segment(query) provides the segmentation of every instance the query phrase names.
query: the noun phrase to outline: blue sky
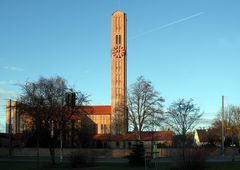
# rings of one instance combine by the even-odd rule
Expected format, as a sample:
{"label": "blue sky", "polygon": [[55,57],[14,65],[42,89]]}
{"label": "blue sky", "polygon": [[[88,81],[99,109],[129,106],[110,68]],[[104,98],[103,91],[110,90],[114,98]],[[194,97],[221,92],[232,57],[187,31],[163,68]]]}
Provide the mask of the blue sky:
{"label": "blue sky", "polygon": [[199,1],[189,0],[73,0],[43,0],[39,1],[25,0],[0,0],[0,120],[0,130],[4,130],[5,118],[5,103],[7,99],[14,98],[19,94],[20,90],[17,84],[27,81],[36,81],[40,76],[49,77],[59,75],[65,78],[71,86],[91,95],[91,104],[110,104],[110,81],[111,77],[110,73],[111,21],[111,14],[119,9],[127,13],[127,35],[128,39],[127,48],[127,67],[128,85],[132,84],[138,76],[142,75],[151,82],[166,100],[165,109],[172,102],[180,98],[193,98],[204,113],[205,122],[215,118],[221,106],[221,96],[224,95],[226,105],[231,104],[240,105],[239,79],[240,71],[239,67],[240,59],[240,19],[240,0],[203,0]]}

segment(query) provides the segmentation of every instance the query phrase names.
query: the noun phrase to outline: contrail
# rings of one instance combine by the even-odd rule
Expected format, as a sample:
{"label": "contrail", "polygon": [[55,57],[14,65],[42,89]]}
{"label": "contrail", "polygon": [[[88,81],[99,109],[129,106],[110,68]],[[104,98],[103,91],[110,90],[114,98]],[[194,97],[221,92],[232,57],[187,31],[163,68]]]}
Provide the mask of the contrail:
{"label": "contrail", "polygon": [[129,38],[131,39],[128,40],[132,40],[140,37],[153,32],[156,31],[157,31],[164,28],[180,23],[194,18],[199,16],[203,14],[204,14],[204,12],[201,12],[194,14],[190,16],[177,20],[161,26],[157,27],[147,31],[141,33],[135,36]]}

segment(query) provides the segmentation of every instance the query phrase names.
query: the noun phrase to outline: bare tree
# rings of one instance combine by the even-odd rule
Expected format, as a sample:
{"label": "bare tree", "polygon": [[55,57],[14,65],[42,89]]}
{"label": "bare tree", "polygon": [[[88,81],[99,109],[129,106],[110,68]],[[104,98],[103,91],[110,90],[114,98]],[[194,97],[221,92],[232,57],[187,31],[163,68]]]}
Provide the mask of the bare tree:
{"label": "bare tree", "polygon": [[[235,138],[236,139],[240,139],[240,108],[239,106],[229,105],[230,106],[226,107],[224,115],[224,127],[226,140],[225,139],[225,144],[230,145],[230,143],[233,144]],[[226,139],[227,140],[229,141],[227,143]],[[239,141],[237,144],[239,145]],[[219,118],[218,118],[219,120],[221,119]]]}
{"label": "bare tree", "polygon": [[[239,146],[240,133],[240,106],[230,105],[226,107],[225,106],[224,119],[224,145],[227,146],[235,144],[238,146]],[[216,118],[212,123],[210,128],[208,130],[208,135],[207,133],[208,139],[208,143],[214,145],[212,146],[220,145],[221,141],[222,124],[221,111]]]}
{"label": "bare tree", "polygon": [[160,126],[163,119],[163,107],[162,102],[163,104],[164,100],[154,88],[151,82],[144,79],[144,77],[140,76],[134,84],[132,84],[128,92],[128,110],[129,126],[130,130],[131,130],[135,131],[139,140],[140,140],[140,132],[143,131],[152,129],[153,125],[158,127]]}
{"label": "bare tree", "polygon": [[[200,112],[200,108],[196,106],[197,105],[193,103],[193,99],[187,100],[183,99],[179,99],[177,102],[173,102],[168,109],[165,116],[166,116],[165,123],[168,125],[178,134],[183,136],[184,138],[185,139],[188,132],[192,130],[196,126],[203,114],[201,113]],[[185,140],[184,139],[183,142],[183,146],[185,142]]]}
{"label": "bare tree", "polygon": [[[213,121],[210,128],[209,128],[207,132],[207,136],[208,144],[212,145],[210,146],[215,146],[219,145],[220,147],[221,141],[221,135],[222,123],[220,119],[217,119]],[[225,125],[227,124],[225,123],[224,123]]]}
{"label": "bare tree", "polygon": [[232,126],[240,126],[240,107],[238,106],[231,105],[229,106],[225,109],[225,119],[229,125],[230,124]]}
{"label": "bare tree", "polygon": [[[37,146],[39,149],[39,140],[40,134],[43,134],[46,139],[48,143],[50,154],[52,159],[52,163],[55,164],[55,149],[56,141],[58,137],[59,133],[59,128],[62,122],[68,121],[70,117],[74,114],[78,113],[77,110],[71,109],[67,107],[62,107],[65,105],[64,101],[66,93],[72,90],[67,87],[66,81],[62,77],[57,76],[49,79],[41,77],[39,79],[37,82],[27,82],[23,85],[21,85],[22,89],[22,94],[18,100],[21,104],[20,110],[21,110],[20,114],[27,115],[34,120],[33,127],[28,127],[28,129],[33,129],[37,137]],[[78,106],[88,102],[87,96],[79,92],[76,98]]]}
{"label": "bare tree", "polygon": [[170,126],[179,136],[182,149],[182,152],[180,156],[185,165],[186,162],[187,164],[186,155],[186,150],[185,148],[187,144],[187,133],[192,130],[197,124],[200,120],[200,118],[204,114],[200,113],[200,108],[196,106],[197,105],[193,103],[193,99],[187,100],[183,99],[179,99],[177,102],[173,102],[169,107],[166,113],[166,118],[165,120],[166,124]]}

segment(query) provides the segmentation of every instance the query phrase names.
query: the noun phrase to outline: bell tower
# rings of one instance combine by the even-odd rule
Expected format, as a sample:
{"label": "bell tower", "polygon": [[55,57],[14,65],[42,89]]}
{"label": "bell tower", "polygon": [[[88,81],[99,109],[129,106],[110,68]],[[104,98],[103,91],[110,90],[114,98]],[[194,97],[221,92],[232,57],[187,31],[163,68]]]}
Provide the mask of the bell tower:
{"label": "bell tower", "polygon": [[112,81],[111,88],[112,93],[111,100],[112,109],[111,114],[111,134],[124,134],[127,132],[127,128],[128,124],[127,123],[126,100],[126,87],[127,83],[126,70],[127,69],[126,64],[126,14],[120,11],[116,11],[116,12],[112,14],[112,37],[111,56],[111,60],[112,68],[111,77]]}

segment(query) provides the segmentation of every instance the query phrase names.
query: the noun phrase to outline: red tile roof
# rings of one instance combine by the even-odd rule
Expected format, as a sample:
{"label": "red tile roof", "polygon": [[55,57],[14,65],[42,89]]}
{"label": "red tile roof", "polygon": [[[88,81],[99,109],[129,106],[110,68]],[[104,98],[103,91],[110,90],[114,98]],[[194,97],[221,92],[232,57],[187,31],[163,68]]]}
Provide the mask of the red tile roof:
{"label": "red tile roof", "polygon": [[[171,141],[174,134],[175,134],[174,132],[169,130],[170,131],[164,131],[146,132],[141,132],[140,136],[142,141],[152,141],[150,140],[159,141]],[[107,141],[135,141],[137,138],[135,133],[133,132],[129,132],[125,135],[113,135],[115,136],[108,134],[99,134],[94,136],[94,140]]]}
{"label": "red tile roof", "polygon": [[107,114],[107,115],[111,114],[111,105],[94,105],[90,106],[81,106],[80,105],[79,110],[80,108],[83,114],[85,113],[86,114],[90,114],[94,115],[95,114],[99,115],[100,113],[100,115]]}
{"label": "red tile roof", "polygon": [[73,114],[70,119],[75,120],[79,119],[80,117],[78,116],[85,115],[111,115],[111,106],[109,105],[92,105],[88,106],[79,106],[74,108],[73,112],[79,113],[77,114]]}

